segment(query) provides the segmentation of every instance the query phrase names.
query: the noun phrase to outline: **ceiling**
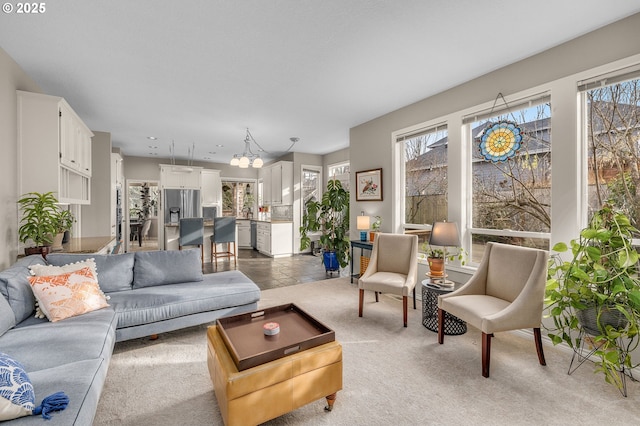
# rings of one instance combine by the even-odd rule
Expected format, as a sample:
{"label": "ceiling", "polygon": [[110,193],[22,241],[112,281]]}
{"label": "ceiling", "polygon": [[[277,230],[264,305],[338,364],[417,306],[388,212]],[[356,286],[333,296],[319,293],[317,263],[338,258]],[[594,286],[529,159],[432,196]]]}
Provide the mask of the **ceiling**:
{"label": "ceiling", "polygon": [[175,159],[192,159],[227,163],[233,154],[243,152],[246,127],[266,152],[262,153],[267,161],[282,154],[293,145],[290,138],[300,138],[290,150],[323,155],[348,146],[350,128],[532,55],[640,11],[640,2],[625,0],[548,0],[526,1],[500,0],[234,0],[137,0],[68,0],[47,2],[44,14],[1,13],[0,18],[0,45],[46,93],[64,97],[93,131],[111,131],[113,146],[120,147],[125,155],[169,157],[172,144]]}

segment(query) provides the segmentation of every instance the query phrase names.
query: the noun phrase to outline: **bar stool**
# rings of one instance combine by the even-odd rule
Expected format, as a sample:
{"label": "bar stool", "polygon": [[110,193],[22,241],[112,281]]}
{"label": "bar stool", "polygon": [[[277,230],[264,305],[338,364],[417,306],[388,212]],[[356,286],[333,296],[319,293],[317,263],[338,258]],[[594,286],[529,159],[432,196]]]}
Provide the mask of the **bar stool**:
{"label": "bar stool", "polygon": [[201,261],[203,266],[204,252],[203,253],[204,247],[203,243],[204,237],[204,222],[203,218],[186,218],[180,219],[179,226],[179,250],[182,250],[182,246],[191,246],[196,245],[201,248]]}
{"label": "bar stool", "polygon": [[[218,257],[227,258],[231,259],[233,257],[235,267],[237,267],[236,224],[236,217],[215,217],[213,225],[213,234],[211,237],[211,259],[213,263],[215,258],[215,266],[217,270],[217,263]],[[226,243],[227,247],[226,251],[218,252],[217,249],[217,244],[223,244]],[[231,251],[231,244],[233,244],[233,251]]]}

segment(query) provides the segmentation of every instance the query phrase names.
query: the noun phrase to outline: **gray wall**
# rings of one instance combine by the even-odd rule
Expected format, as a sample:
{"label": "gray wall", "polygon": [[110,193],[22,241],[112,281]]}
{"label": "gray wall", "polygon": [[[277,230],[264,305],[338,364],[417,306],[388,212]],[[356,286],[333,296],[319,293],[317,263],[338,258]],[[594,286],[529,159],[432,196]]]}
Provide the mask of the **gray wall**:
{"label": "gray wall", "polygon": [[[640,53],[640,14],[637,14],[556,47],[458,86],[350,129],[351,184],[355,187],[355,171],[383,168],[383,202],[355,202],[355,191],[351,191],[351,212],[364,210],[368,215],[377,214],[383,217],[382,231],[399,232],[400,218],[393,201],[400,198],[393,188],[394,147],[392,132],[442,117],[450,117],[449,138],[449,220],[461,221],[467,201],[463,192],[464,158],[460,126],[454,126],[462,117],[461,112],[483,104],[490,106],[499,92],[506,96],[541,86],[552,93],[554,151],[553,170],[554,199],[551,204],[567,206],[567,209],[552,209],[552,219],[555,229],[552,239],[567,241],[571,235],[575,235],[581,213],[577,194],[579,190],[578,161],[576,157],[578,124],[576,114],[577,92],[574,76],[587,70],[598,72],[597,67],[617,61],[623,62]],[[356,238],[355,214],[352,214],[351,237]]]}
{"label": "gray wall", "polygon": [[40,88],[18,65],[4,50],[0,47],[0,144],[2,151],[0,158],[0,271],[14,263],[18,254],[18,224],[17,201],[20,194],[17,194],[17,101],[16,90],[21,90],[42,93]]}

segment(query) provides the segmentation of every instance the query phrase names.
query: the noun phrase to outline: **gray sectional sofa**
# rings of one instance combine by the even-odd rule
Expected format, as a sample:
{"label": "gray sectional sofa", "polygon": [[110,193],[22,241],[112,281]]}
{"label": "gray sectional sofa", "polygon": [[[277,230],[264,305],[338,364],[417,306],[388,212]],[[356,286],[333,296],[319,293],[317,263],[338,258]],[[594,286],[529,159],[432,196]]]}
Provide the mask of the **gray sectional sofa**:
{"label": "gray sectional sofa", "polygon": [[[117,255],[73,254],[49,254],[46,262],[39,256],[28,256],[0,273],[0,346],[0,350],[23,364],[34,386],[37,405],[45,396],[62,390],[69,396],[70,404],[64,411],[56,412],[46,424],[57,425],[90,425],[93,421],[115,343],[121,341],[211,322],[221,317],[255,310],[260,297],[260,289],[240,271],[230,271],[211,274],[201,274],[200,250],[141,252]],[[49,264],[59,266],[87,259],[95,258],[99,286],[109,298],[109,307],[56,322],[35,318],[35,300],[28,281],[29,266],[35,264]],[[44,420],[38,416],[29,416],[6,422],[17,425],[43,424]]]}

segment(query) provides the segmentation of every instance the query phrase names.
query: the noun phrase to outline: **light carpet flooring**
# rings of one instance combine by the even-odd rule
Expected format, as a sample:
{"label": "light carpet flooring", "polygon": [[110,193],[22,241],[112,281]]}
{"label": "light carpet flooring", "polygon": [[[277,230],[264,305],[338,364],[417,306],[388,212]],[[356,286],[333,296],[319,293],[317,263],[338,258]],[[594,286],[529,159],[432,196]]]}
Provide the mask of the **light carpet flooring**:
{"label": "light carpet flooring", "polygon": [[[640,383],[628,381],[628,397],[624,399],[615,387],[605,383],[601,374],[594,375],[593,363],[586,363],[570,376],[566,373],[572,353],[545,343],[546,367],[539,366],[532,337],[518,332],[497,333],[492,342],[491,377],[487,379],[481,376],[480,332],[472,327],[462,336],[445,336],[444,346],[437,344],[437,335],[422,326],[420,304],[417,310],[409,309],[409,328],[402,327],[401,301],[391,296],[382,296],[379,303],[375,303],[372,294],[365,294],[364,318],[357,317],[358,289],[346,278],[338,278],[262,291],[260,308],[293,302],[333,329],[343,348],[343,385],[332,413],[324,412],[325,399],[320,400],[266,423],[271,426],[281,425],[636,425],[640,420]],[[206,365],[206,325],[161,335],[158,340],[138,339],[117,344],[109,369],[94,425],[223,425]]]}

